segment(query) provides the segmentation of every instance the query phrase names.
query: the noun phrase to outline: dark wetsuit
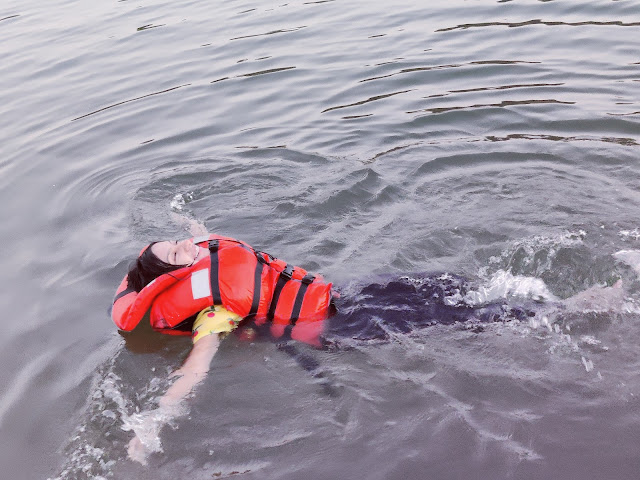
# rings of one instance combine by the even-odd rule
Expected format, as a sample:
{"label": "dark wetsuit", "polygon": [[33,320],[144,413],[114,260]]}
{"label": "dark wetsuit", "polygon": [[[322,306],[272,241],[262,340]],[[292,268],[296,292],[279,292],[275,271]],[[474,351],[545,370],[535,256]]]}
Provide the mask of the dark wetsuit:
{"label": "dark wetsuit", "polygon": [[477,322],[489,322],[515,320],[523,320],[535,314],[529,308],[510,306],[504,301],[475,306],[469,305],[460,300],[465,296],[469,287],[468,283],[462,278],[447,274],[434,276],[397,277],[355,288],[355,293],[350,292],[335,300],[336,313],[329,318],[327,330],[325,336],[329,341],[333,338],[352,338],[358,340],[389,339],[389,332],[406,333],[416,329],[436,324],[450,324],[473,320]]}

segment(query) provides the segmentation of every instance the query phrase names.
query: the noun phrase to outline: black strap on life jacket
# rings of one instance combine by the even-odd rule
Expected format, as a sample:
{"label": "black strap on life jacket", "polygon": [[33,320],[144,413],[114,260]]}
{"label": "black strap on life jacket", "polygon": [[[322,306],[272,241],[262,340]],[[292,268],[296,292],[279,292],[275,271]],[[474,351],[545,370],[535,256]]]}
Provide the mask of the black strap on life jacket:
{"label": "black strap on life jacket", "polygon": [[215,239],[208,242],[208,246],[210,254],[210,279],[211,291],[214,305],[221,305],[222,302],[219,284],[219,260],[218,256],[219,240]]}
{"label": "black strap on life jacket", "polygon": [[[218,239],[208,241],[211,263],[210,270],[210,279],[212,296],[214,304],[218,305],[222,304],[221,292],[219,282],[219,259],[218,255],[220,243]],[[267,263],[263,255],[242,243],[235,241],[241,247],[251,251],[255,254],[257,260],[254,275],[254,288],[251,308],[247,316],[254,316],[258,311],[261,294],[262,273],[264,265]]]}
{"label": "black strap on life jacket", "polygon": [[254,278],[254,287],[252,303],[250,311],[248,316],[254,316],[258,311],[261,295],[262,273],[264,266],[267,262],[262,254],[253,250],[257,260],[255,269]]}
{"label": "black strap on life jacket", "polygon": [[115,304],[117,300],[130,293],[135,292],[134,288],[128,287],[121,292],[116,295],[113,300],[113,304]]}
{"label": "black strap on life jacket", "polygon": [[315,280],[315,276],[310,274],[306,274],[301,280],[301,284],[296,296],[293,307],[290,320],[291,325],[295,325],[299,317],[299,316],[306,291],[309,285]]}
{"label": "black strap on life jacket", "polygon": [[283,288],[288,281],[291,280],[294,269],[294,267],[287,263],[285,267],[280,273],[273,294],[267,316],[268,321],[272,321],[273,320],[280,295]]}
{"label": "black strap on life jacket", "polygon": [[[265,265],[269,265],[273,258],[271,255],[257,251],[241,242],[235,241],[240,246],[254,253],[257,261],[254,273],[254,287],[251,307],[247,316],[254,316],[258,312],[261,295],[262,273]],[[216,306],[222,304],[222,301],[219,282],[219,260],[218,253],[220,244],[218,239],[208,240],[208,246],[210,254],[210,280],[213,302]],[[294,271],[294,267],[287,263],[285,267],[280,273],[272,297],[269,307],[267,318],[270,322],[273,320],[281,292],[287,282],[291,280]],[[300,280],[301,284],[296,296],[290,319],[291,325],[294,325],[298,319],[306,291],[309,285],[316,279],[315,275],[307,274]]]}

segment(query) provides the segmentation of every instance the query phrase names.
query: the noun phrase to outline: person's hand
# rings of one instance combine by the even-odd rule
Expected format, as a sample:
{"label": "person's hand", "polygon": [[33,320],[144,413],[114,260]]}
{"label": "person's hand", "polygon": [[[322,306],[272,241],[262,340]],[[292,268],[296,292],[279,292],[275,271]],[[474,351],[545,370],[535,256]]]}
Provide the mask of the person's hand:
{"label": "person's hand", "polygon": [[184,212],[183,213],[181,209],[179,210],[172,209],[169,213],[170,216],[175,223],[195,237],[208,235],[208,231],[204,224],[200,221],[196,219],[191,217],[190,214]]}
{"label": "person's hand", "polygon": [[197,220],[189,218],[187,218],[188,225],[189,231],[194,237],[208,235],[207,229],[204,224]]}
{"label": "person's hand", "polygon": [[170,420],[170,416],[161,409],[155,409],[131,415],[122,427],[125,430],[133,431],[135,435],[129,442],[127,450],[128,457],[132,460],[140,463],[146,466],[148,454],[162,451],[162,447],[159,435],[162,426]]}
{"label": "person's hand", "polygon": [[139,462],[140,464],[144,465],[148,464],[146,459],[147,455],[147,451],[139,437],[136,434],[129,443],[127,451],[129,458],[133,461]]}

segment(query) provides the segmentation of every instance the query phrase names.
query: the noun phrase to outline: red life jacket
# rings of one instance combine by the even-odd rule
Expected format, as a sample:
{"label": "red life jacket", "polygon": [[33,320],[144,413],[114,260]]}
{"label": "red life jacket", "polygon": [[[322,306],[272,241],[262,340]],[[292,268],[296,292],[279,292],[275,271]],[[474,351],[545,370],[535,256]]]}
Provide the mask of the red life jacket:
{"label": "red life jacket", "polygon": [[319,275],[312,275],[300,267],[294,267],[263,252],[256,251],[246,243],[230,238],[213,234],[207,237],[193,238],[194,243],[209,249],[210,255],[191,265],[165,274],[153,280],[138,293],[128,287],[126,275],[118,288],[113,304],[112,317],[119,329],[132,331],[150,307],[150,323],[156,331],[171,334],[190,334],[190,331],[174,329],[180,324],[205,308],[214,304],[221,305],[243,317],[253,317],[257,325],[269,325],[271,333],[276,339],[285,336],[320,347],[320,337],[330,310],[332,284],[327,282]]}

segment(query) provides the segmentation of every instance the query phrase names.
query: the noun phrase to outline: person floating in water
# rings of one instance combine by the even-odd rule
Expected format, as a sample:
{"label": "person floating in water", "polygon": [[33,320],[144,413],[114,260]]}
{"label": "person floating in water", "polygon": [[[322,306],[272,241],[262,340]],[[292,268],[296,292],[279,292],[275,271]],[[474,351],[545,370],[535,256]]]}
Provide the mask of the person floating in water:
{"label": "person floating in water", "polygon": [[[131,459],[145,463],[147,453],[158,449],[156,432],[153,441],[145,440],[144,432],[156,431],[174,416],[181,414],[181,403],[206,376],[221,340],[240,326],[244,326],[243,335],[250,338],[263,331],[282,342],[293,339],[321,348],[334,348],[340,345],[340,339],[386,341],[391,335],[407,332],[436,323],[450,324],[473,321],[475,326],[485,322],[524,320],[537,315],[541,307],[533,301],[513,307],[504,297],[483,302],[470,301],[474,293],[463,278],[447,274],[434,276],[392,277],[359,287],[349,294],[341,296],[319,275],[313,275],[234,239],[217,235],[203,235],[192,239],[155,242],[144,248],[117,290],[111,316],[121,330],[132,330],[149,309],[152,328],[163,333],[192,335],[193,348],[182,366],[170,376],[176,379],[158,402],[158,411],[141,413],[139,425],[131,427],[137,434],[129,443],[128,453]],[[625,297],[621,280],[611,287],[596,286],[564,301],[558,308],[579,310],[599,308],[610,310],[619,310]]]}

